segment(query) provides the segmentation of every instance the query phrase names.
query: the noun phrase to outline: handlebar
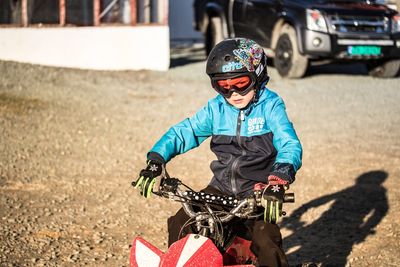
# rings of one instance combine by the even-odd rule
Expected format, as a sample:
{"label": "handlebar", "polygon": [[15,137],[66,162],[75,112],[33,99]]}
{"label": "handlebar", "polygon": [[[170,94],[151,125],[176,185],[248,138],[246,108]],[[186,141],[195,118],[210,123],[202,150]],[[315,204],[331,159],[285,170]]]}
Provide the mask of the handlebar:
{"label": "handlebar", "polygon": [[[220,218],[222,222],[226,222],[230,220],[234,217],[248,218],[250,214],[255,212],[257,207],[262,206],[261,202],[263,195],[263,188],[255,189],[253,195],[245,198],[239,198],[231,196],[226,196],[218,195],[202,192],[197,192],[191,189],[176,178],[171,178],[162,178],[159,191],[153,191],[154,194],[176,201],[181,202],[186,213],[193,218],[199,215],[199,212],[195,212],[192,207],[193,204],[202,206],[213,205],[231,209],[225,213],[227,214]],[[295,200],[294,193],[284,193],[283,203],[293,203]],[[185,191],[180,188],[182,185],[190,189]],[[136,182],[132,181],[132,186],[136,187]]]}
{"label": "handlebar", "polygon": [[[238,198],[231,196],[225,196],[202,192],[197,192],[193,190],[182,191],[179,187],[182,183],[179,179],[175,178],[163,178],[162,183],[161,181],[160,191],[154,192],[153,193],[160,196],[170,198],[171,200],[171,193],[177,193],[179,197],[183,198],[187,201],[198,202],[204,202],[210,204],[234,208],[238,206],[245,201],[249,202],[251,200],[248,198]],[[294,193],[285,193],[284,196],[283,203],[295,203],[295,198]],[[261,196],[261,192],[254,191],[254,197],[249,197],[257,201]],[[135,187],[136,186],[136,182],[132,180],[132,186]]]}
{"label": "handlebar", "polygon": [[295,201],[295,197],[294,193],[285,193],[283,202],[286,203],[294,203]]}
{"label": "handlebar", "polygon": [[[173,178],[167,178],[162,180],[159,192],[153,192],[157,195],[181,202],[186,213],[192,218],[198,216],[199,212],[194,212],[192,205],[196,205],[205,206],[210,205],[219,206],[230,210],[225,212],[225,216],[220,217],[221,222],[226,222],[230,220],[234,217],[249,218],[256,211],[258,207],[262,206],[263,188],[254,191],[253,195],[245,198],[239,198],[231,196],[224,196],[212,194],[204,192],[197,192],[186,186],[189,190],[183,190],[179,187],[184,184],[179,179]],[[284,193],[283,203],[293,203],[295,199],[294,197],[294,193]]]}
{"label": "handlebar", "polygon": [[[194,223],[199,234],[206,236],[210,234],[215,236],[221,244],[225,241],[221,239],[223,228],[222,224],[231,220],[235,217],[251,219],[261,216],[265,213],[258,208],[263,206],[264,191],[268,185],[258,184],[261,186],[255,186],[253,194],[244,198],[240,198],[232,196],[225,196],[212,194],[204,192],[196,192],[176,178],[167,177],[161,179],[159,190],[155,191],[153,189],[153,194],[173,200],[181,203],[184,210],[190,218],[182,228]],[[284,193],[283,203],[294,202],[294,193]],[[199,206],[201,211],[195,211],[194,206]],[[283,191],[285,186],[278,185]],[[136,182],[132,182],[132,186],[136,187]],[[285,212],[281,211],[281,215],[285,215]],[[188,190],[182,190],[183,186]],[[221,208],[216,210],[216,206]]]}

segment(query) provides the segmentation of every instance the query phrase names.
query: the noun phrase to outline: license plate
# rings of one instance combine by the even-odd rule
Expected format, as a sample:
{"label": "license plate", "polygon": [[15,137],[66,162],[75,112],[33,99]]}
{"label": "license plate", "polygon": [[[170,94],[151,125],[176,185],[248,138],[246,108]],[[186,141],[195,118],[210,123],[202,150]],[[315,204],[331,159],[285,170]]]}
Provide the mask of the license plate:
{"label": "license plate", "polygon": [[377,46],[348,46],[348,54],[351,55],[380,55],[381,53],[381,47]]}

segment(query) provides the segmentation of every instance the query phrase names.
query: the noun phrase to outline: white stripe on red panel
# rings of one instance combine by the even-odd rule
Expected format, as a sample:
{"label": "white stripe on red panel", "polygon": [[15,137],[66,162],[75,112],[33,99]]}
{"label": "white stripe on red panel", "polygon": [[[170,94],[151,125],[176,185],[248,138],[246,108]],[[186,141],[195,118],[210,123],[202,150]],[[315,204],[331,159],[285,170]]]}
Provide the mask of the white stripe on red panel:
{"label": "white stripe on red panel", "polygon": [[136,240],[136,256],[135,254],[137,265],[140,267],[158,267],[161,259],[159,255],[158,255],[152,250],[139,240]]}
{"label": "white stripe on red panel", "polygon": [[183,267],[184,265],[193,255],[193,254],[209,239],[203,236],[191,234],[188,239],[183,249],[176,267]]}

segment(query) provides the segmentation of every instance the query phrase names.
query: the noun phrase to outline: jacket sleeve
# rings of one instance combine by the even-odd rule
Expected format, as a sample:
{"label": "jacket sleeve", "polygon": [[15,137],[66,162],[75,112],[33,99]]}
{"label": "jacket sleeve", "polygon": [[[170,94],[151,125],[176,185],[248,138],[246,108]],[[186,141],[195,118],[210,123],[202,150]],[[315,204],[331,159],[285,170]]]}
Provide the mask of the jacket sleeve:
{"label": "jacket sleeve", "polygon": [[270,127],[273,133],[273,144],[277,151],[277,155],[272,168],[271,174],[275,175],[291,183],[295,180],[295,175],[302,163],[302,146],[293,127],[293,125],[289,120],[286,111],[285,105],[282,99],[278,96],[274,100],[269,117]]}
{"label": "jacket sleeve", "polygon": [[165,163],[177,155],[185,153],[191,149],[199,146],[207,138],[212,135],[212,115],[210,103],[201,109],[192,117],[184,120],[170,128],[153,147],[147,155],[148,159],[162,161]]}

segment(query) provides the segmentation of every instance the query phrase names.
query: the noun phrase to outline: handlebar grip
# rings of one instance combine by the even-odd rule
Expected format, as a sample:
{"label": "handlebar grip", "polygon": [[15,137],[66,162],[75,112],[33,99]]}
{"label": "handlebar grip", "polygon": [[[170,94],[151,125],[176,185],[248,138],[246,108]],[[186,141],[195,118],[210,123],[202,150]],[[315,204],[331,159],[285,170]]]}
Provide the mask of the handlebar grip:
{"label": "handlebar grip", "polygon": [[287,203],[294,203],[295,201],[295,197],[294,193],[286,193],[284,196],[284,202]]}

